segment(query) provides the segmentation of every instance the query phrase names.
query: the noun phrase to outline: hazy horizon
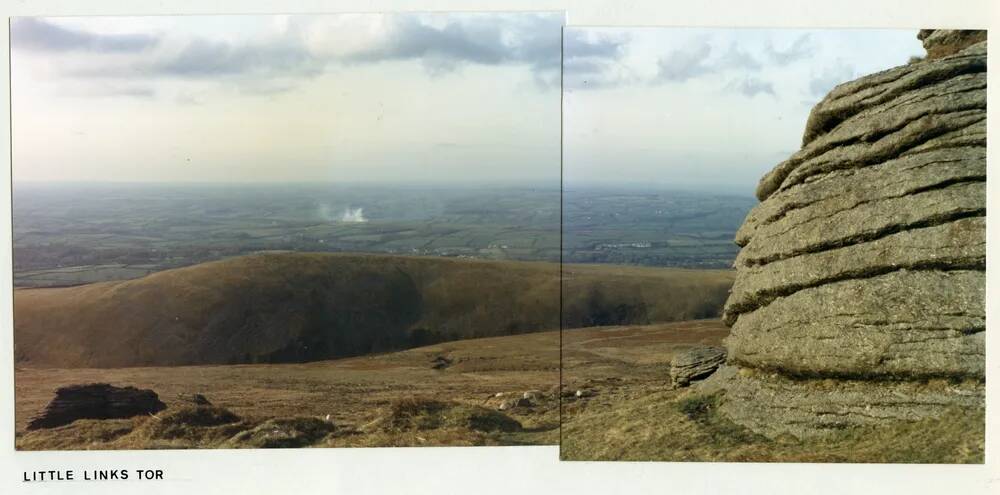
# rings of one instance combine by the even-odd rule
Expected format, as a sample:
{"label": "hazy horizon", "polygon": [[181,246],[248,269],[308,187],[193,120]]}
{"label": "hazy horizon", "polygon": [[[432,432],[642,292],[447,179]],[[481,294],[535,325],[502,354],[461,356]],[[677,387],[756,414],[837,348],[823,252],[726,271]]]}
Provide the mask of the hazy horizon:
{"label": "hazy horizon", "polygon": [[88,187],[107,188],[119,186],[146,187],[160,187],[225,188],[230,187],[265,188],[299,187],[312,189],[329,188],[412,189],[416,190],[491,189],[563,190],[570,193],[580,190],[594,190],[638,192],[685,193],[737,196],[753,196],[751,190],[725,183],[711,184],[673,184],[658,182],[644,182],[624,180],[614,181],[560,181],[556,179],[539,181],[521,180],[495,181],[456,180],[447,182],[375,180],[367,181],[181,181],[116,181],[112,180],[92,181],[42,180],[25,180],[15,181],[21,190],[41,187],[61,188],[84,188]]}
{"label": "hazy horizon", "polygon": [[12,142],[14,181],[96,181],[299,182],[334,181],[545,181],[559,178],[560,42],[563,13],[435,13],[18,18],[11,19]]}

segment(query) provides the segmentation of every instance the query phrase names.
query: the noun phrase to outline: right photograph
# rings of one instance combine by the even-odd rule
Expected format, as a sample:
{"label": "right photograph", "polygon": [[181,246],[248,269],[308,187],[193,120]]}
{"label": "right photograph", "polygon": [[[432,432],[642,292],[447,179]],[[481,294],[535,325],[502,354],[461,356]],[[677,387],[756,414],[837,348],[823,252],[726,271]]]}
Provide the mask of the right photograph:
{"label": "right photograph", "polygon": [[906,463],[984,463],[985,444],[986,91],[987,31],[960,30],[608,27],[566,27],[563,36],[563,124],[561,458],[565,460]]}

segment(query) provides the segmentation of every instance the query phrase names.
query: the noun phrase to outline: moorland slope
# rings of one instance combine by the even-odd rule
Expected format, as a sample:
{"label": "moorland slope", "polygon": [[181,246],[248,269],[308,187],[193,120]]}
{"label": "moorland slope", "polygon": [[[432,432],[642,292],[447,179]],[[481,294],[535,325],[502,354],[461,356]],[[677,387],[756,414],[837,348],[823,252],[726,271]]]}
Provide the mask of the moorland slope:
{"label": "moorland slope", "polygon": [[[273,252],[233,258],[155,273],[139,279],[61,288],[15,290],[15,360],[19,366],[68,368],[302,362],[391,351],[454,340],[526,333],[559,328],[560,271],[557,263],[495,261],[383,255]],[[652,268],[566,265],[564,317],[570,326],[640,324],[716,316],[732,282],[733,272]]]}

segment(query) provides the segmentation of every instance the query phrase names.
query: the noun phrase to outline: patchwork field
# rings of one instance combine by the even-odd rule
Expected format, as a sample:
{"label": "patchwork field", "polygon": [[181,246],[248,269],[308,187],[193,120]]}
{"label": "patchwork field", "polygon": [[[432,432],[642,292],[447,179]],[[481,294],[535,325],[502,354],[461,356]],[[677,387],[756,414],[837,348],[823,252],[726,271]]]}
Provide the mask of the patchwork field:
{"label": "patchwork field", "polygon": [[[18,184],[13,193],[14,282],[16,287],[54,287],[136,278],[159,271],[268,250],[307,252],[353,252],[527,261],[560,261],[561,195],[558,186],[486,187],[314,184],[216,186],[184,184],[31,184]],[[564,261],[572,263],[606,263],[689,268],[729,268],[736,253],[731,237],[754,202],[750,197],[658,190],[570,189],[565,196]]]}

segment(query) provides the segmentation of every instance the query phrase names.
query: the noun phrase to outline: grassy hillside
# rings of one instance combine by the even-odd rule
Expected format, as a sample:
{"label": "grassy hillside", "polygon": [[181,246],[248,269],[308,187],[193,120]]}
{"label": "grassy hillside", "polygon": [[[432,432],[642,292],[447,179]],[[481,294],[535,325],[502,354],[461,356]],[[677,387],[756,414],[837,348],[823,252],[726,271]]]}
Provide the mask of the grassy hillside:
{"label": "grassy hillside", "polygon": [[[559,328],[559,264],[550,263],[512,262],[357,254],[263,253],[155,273],[139,279],[63,288],[15,290],[15,359],[20,367],[102,367],[299,362],[383,352],[460,339],[516,334]],[[733,279],[728,271],[704,271],[567,265],[565,319],[570,326],[643,323],[686,319],[719,310]]]}
{"label": "grassy hillside", "polygon": [[726,270],[659,268],[621,265],[578,264],[563,266],[564,328],[571,328],[616,325],[639,325],[719,317],[734,279],[734,272]]}

